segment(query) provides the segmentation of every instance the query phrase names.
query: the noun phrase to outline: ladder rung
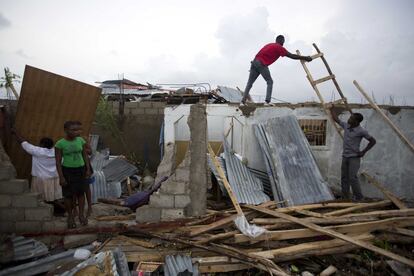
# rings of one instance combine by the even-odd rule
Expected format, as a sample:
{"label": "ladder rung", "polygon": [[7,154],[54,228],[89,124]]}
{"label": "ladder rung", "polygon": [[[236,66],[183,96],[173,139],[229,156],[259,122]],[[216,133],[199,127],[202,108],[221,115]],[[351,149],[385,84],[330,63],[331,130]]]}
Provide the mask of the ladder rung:
{"label": "ladder rung", "polygon": [[324,77],[320,79],[314,81],[313,83],[314,85],[330,80],[335,78],[335,75],[329,75],[331,76]]}
{"label": "ladder rung", "polygon": [[310,56],[312,59],[312,60],[323,56],[323,53],[320,53]]}

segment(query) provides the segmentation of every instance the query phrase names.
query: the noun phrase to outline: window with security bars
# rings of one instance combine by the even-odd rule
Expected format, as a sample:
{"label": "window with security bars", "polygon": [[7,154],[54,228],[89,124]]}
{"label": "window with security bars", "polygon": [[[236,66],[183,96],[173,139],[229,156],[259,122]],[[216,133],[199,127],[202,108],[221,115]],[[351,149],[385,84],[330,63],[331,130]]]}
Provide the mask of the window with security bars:
{"label": "window with security bars", "polygon": [[299,121],[299,125],[300,125],[308,141],[311,146],[325,146],[326,144],[326,134],[327,120],[305,119],[300,119]]}

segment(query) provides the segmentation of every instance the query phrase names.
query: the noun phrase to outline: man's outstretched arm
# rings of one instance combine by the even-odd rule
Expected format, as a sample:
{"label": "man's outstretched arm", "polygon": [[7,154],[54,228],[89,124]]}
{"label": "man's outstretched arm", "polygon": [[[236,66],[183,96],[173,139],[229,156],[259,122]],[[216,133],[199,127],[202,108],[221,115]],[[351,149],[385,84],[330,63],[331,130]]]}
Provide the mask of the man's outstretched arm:
{"label": "man's outstretched arm", "polygon": [[312,58],[309,56],[303,56],[295,54],[293,54],[289,52],[287,52],[286,56],[292,59],[301,60],[307,61],[308,62],[312,61]]}

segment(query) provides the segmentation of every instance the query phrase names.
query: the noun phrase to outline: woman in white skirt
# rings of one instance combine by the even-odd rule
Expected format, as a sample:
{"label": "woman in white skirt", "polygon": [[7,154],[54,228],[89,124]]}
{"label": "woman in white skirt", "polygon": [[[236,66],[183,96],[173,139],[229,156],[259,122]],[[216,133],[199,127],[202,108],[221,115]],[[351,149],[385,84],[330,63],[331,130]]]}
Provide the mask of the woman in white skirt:
{"label": "woman in white skirt", "polygon": [[59,183],[59,179],[56,167],[54,143],[52,139],[45,137],[40,140],[39,146],[31,145],[27,140],[22,137],[14,130],[12,132],[16,137],[17,140],[21,145],[24,150],[32,156],[32,168],[31,173],[32,177],[31,186],[31,191],[41,194],[42,198],[47,202],[51,202],[62,198],[62,189]]}

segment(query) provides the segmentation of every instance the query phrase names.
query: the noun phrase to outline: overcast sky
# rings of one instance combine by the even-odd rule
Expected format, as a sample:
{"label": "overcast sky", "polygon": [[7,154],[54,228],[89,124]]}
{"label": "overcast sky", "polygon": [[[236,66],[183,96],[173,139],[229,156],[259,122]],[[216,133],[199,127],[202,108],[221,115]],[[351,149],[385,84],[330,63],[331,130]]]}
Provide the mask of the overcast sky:
{"label": "overcast sky", "polygon": [[[298,49],[305,55],[315,54],[312,43],[316,43],[323,52],[347,98],[356,102],[361,102],[361,97],[351,82],[355,79],[380,103],[414,104],[414,0],[354,0],[296,1],[256,0],[234,1],[214,0],[151,1],[55,0],[0,0],[0,67],[8,66],[15,73],[22,75],[26,64],[92,84],[109,79],[117,79],[120,73],[130,80],[143,83],[186,83],[209,82],[212,86],[221,85],[244,88],[247,80],[250,61],[262,46],[274,40],[278,33],[286,36],[285,46],[292,54]],[[269,67],[275,82],[273,96],[284,101],[299,102],[317,99],[305,76],[303,69],[298,61],[282,58]],[[316,78],[327,76],[320,58],[309,65]],[[260,76],[252,88],[252,94],[265,95],[265,82]],[[333,99],[334,85],[321,85],[321,90],[327,100]]]}

